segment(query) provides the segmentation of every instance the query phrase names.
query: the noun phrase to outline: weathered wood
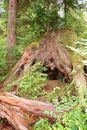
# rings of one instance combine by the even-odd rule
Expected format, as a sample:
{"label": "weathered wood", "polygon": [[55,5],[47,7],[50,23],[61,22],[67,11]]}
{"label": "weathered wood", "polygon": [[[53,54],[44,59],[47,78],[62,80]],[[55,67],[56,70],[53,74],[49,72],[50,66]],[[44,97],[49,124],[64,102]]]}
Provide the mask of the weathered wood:
{"label": "weathered wood", "polygon": [[1,93],[0,94],[0,117],[7,119],[7,120],[12,126],[14,128],[17,130],[28,130],[28,120],[25,116],[25,112],[27,114],[33,113],[35,115],[42,116],[40,117],[45,117],[51,120],[54,120],[53,116],[52,118],[51,115],[47,115],[43,113],[45,110],[53,112],[55,114],[57,114],[55,108],[52,104],[48,104],[43,102],[32,100],[25,99],[20,97],[18,97],[11,93],[5,92]]}
{"label": "weathered wood", "polygon": [[16,109],[18,108],[14,108],[14,105],[12,108],[8,105],[4,103],[5,104],[1,103],[0,106],[0,117],[7,119],[8,123],[12,125],[12,127],[16,129],[17,130],[28,130],[26,127],[26,123],[27,119],[25,118],[24,117],[19,110]]}

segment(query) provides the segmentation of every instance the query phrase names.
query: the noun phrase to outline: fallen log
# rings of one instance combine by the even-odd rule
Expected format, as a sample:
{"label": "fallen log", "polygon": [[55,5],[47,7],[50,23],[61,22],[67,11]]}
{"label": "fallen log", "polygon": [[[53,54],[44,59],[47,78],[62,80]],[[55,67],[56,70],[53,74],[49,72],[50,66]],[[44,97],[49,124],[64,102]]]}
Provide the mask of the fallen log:
{"label": "fallen log", "polygon": [[6,92],[2,92],[4,93],[0,93],[0,117],[7,120],[10,125],[16,130],[28,130],[29,121],[26,117],[25,114],[28,114],[33,113],[33,114],[38,116],[47,118],[52,121],[53,120],[54,122],[54,117],[50,116],[52,115],[47,115],[43,113],[45,110],[53,112],[55,114],[57,114],[56,111],[55,107],[51,104],[48,104],[43,102],[32,100],[25,99],[14,95],[14,94]]}

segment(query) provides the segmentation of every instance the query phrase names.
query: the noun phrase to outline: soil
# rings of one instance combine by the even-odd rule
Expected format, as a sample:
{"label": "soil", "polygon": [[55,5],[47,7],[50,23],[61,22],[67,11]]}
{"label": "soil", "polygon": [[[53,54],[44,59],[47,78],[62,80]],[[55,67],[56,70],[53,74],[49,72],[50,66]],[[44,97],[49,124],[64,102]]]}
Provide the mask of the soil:
{"label": "soil", "polygon": [[47,85],[43,88],[45,91],[49,93],[53,91],[52,90],[56,87],[60,87],[58,88],[60,89],[65,86],[66,86],[66,83],[64,82],[62,82],[58,80],[48,80],[47,83]]}

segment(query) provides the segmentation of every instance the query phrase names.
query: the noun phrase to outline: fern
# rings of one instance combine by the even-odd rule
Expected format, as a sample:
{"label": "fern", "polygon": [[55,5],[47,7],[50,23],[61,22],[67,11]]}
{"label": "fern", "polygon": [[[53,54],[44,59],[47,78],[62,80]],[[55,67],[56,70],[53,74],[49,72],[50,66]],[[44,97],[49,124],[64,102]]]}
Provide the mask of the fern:
{"label": "fern", "polygon": [[83,56],[87,56],[87,39],[80,38],[79,40],[74,43],[76,47],[66,46],[68,48],[73,51],[74,51],[80,55]]}
{"label": "fern", "polygon": [[23,96],[29,98],[36,99],[37,97],[38,96],[42,94],[42,92],[40,91],[42,87],[46,84],[47,75],[43,73],[42,72],[44,68],[44,70],[47,68],[42,67],[41,63],[36,63],[32,68],[31,66],[31,70],[26,74],[24,74],[24,76],[19,80],[14,81],[8,85],[11,86],[15,85],[19,86],[19,88],[18,95]]}

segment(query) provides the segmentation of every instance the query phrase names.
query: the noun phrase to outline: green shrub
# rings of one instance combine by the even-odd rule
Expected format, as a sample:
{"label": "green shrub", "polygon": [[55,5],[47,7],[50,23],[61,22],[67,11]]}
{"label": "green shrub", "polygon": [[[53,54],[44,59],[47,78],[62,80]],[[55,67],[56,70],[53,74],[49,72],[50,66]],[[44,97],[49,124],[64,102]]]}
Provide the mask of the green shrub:
{"label": "green shrub", "polygon": [[56,126],[58,129],[58,127],[63,129],[60,130],[87,130],[87,124],[86,126],[87,122],[87,114],[84,110],[83,112],[82,109],[80,107],[76,107],[75,109],[69,112],[64,114],[61,121],[56,123],[56,124],[53,125]]}
{"label": "green shrub", "polygon": [[[58,99],[54,100],[54,104],[58,113],[59,113],[57,117],[56,115],[57,120],[56,121],[53,125],[49,123],[50,122],[46,119],[42,119],[35,124],[34,129],[37,130],[87,130],[87,107],[86,109],[82,109],[78,104],[78,97],[72,97],[71,99],[67,99],[65,96],[61,101],[58,101]],[[51,113],[52,116],[52,113],[50,112],[46,112],[45,114],[49,114]]]}
{"label": "green shrub", "polygon": [[44,70],[47,68],[42,67],[41,63],[39,63],[35,64],[32,68],[31,66],[31,70],[26,74],[24,74],[23,78],[22,78],[19,80],[13,81],[10,85],[9,83],[10,86],[14,85],[18,85],[19,87],[18,95],[23,96],[34,99],[38,97],[37,96],[41,95],[42,91],[40,91],[42,87],[46,84],[47,75],[43,73],[42,72],[44,68]]}
{"label": "green shrub", "polygon": [[43,119],[42,117],[42,119],[38,121],[35,125],[34,130],[52,130],[51,124],[49,123],[47,119]]}
{"label": "green shrub", "polygon": [[0,81],[1,81],[5,78],[8,71],[7,69],[6,60],[6,47],[5,42],[6,44],[6,38],[0,37]]}

